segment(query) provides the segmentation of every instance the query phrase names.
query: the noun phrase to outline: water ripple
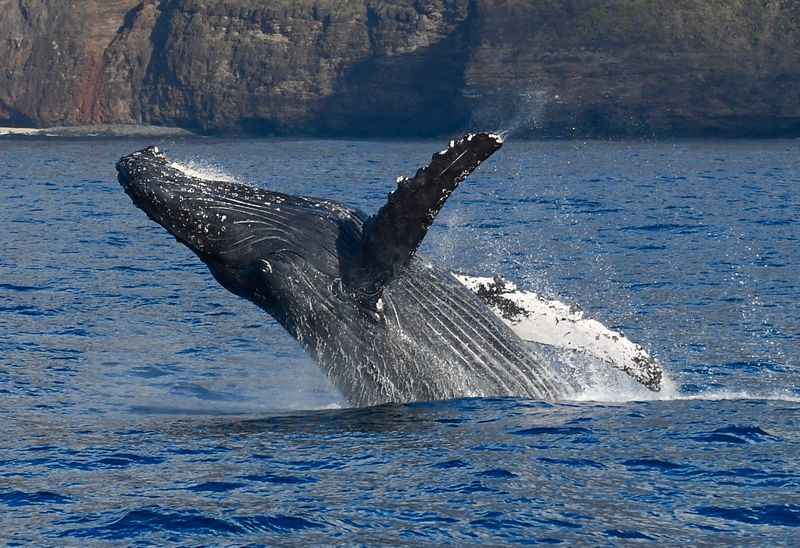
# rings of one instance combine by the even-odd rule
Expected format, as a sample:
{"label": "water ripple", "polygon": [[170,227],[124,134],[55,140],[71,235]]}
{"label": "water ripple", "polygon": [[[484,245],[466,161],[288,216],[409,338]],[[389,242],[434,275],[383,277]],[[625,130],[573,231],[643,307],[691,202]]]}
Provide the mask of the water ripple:
{"label": "water ripple", "polygon": [[[0,525],[2,544],[40,546],[81,544],[159,546],[244,545],[517,546],[531,542],[575,546],[653,544],[789,546],[797,544],[800,436],[799,246],[800,158],[796,141],[678,142],[512,142],[457,191],[423,245],[426,255],[473,275],[502,275],[537,293],[582,307],[586,316],[618,328],[657,356],[676,384],[654,396],[597,365],[570,356],[563,359],[597,402],[543,402],[517,398],[481,398],[349,410],[327,378],[271,317],[219,288],[206,267],[130,204],[112,177],[117,158],[151,143],[123,140],[2,142],[0,156],[3,251],[0,255]],[[175,157],[220,161],[235,179],[254,180],[284,192],[343,200],[369,213],[383,205],[395,174],[410,173],[430,157],[431,142],[202,139],[163,143]]]}
{"label": "water ripple", "polygon": [[758,525],[793,527],[800,527],[800,505],[782,504],[784,505],[767,505],[744,508],[728,508],[711,506],[695,508],[695,512],[701,515],[726,520]]}

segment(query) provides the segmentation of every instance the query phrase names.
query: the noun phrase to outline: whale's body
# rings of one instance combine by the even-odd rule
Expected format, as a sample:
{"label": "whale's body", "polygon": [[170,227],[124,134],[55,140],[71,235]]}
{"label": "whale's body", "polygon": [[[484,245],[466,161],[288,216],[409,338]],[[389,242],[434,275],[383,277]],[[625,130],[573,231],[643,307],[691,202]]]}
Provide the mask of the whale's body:
{"label": "whale's body", "polygon": [[521,396],[550,400],[564,395],[568,387],[498,318],[478,296],[456,280],[449,272],[415,251],[447,197],[464,177],[501,146],[501,138],[487,134],[465,136],[434,156],[430,165],[411,178],[400,178],[386,205],[373,217],[334,201],[282,194],[234,182],[210,181],[190,176],[171,165],[155,147],[123,157],[118,164],[119,180],[133,202],[201,258],[221,285],[267,311],[312,355],[347,399],[356,406],[471,396]]}

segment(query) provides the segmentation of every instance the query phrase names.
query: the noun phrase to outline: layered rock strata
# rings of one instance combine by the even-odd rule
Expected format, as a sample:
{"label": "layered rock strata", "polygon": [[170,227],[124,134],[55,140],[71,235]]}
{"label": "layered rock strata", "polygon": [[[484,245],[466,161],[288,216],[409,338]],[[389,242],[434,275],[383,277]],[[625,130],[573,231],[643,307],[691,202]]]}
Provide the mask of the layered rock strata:
{"label": "layered rock strata", "polygon": [[512,130],[528,136],[689,135],[755,136],[800,135],[800,2],[793,0],[190,0],[0,0],[0,126],[131,124],[172,125],[210,133],[308,134],[370,136],[421,136],[449,133],[471,126]]}

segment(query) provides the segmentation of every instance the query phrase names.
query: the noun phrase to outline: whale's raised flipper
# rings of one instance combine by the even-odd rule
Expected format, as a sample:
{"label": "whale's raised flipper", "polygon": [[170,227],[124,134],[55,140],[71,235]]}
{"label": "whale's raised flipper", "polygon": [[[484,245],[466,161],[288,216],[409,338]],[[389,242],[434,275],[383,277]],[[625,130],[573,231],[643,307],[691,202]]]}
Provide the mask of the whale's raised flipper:
{"label": "whale's raised flipper", "polygon": [[414,178],[398,177],[397,187],[389,196],[387,203],[364,223],[362,240],[362,259],[357,276],[352,276],[350,281],[362,291],[365,303],[374,305],[378,301],[383,287],[391,281],[407,264],[424,238],[430,226],[450,195],[465,178],[485,160],[502,146],[502,137],[488,133],[467,134],[457,141],[451,141],[448,148],[433,155],[429,165],[418,170]]}

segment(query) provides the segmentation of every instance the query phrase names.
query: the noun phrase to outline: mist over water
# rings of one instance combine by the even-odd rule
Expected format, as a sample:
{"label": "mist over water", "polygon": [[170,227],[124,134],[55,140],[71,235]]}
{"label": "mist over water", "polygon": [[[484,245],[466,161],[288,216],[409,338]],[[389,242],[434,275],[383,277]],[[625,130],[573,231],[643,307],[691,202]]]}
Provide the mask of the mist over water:
{"label": "mist over water", "polygon": [[[488,398],[349,410],[313,363],[268,315],[220,288],[200,262],[135,208],[116,182],[113,165],[120,156],[153,143],[133,141],[0,141],[0,229],[5,237],[0,263],[0,415],[5,428],[0,450],[0,540],[43,545],[101,543],[210,544],[268,543],[517,544],[527,541],[573,544],[621,544],[634,539],[657,542],[793,544],[800,526],[798,451],[800,447],[800,317],[797,309],[800,263],[800,164],[797,142],[524,142],[513,139],[458,190],[432,228],[422,252],[467,274],[506,277],[525,289],[568,303],[648,349],[664,366],[674,385],[655,395],[586,357],[560,352],[550,357],[584,385],[573,401],[553,402]],[[413,173],[442,143],[199,139],[158,143],[172,157],[202,173],[256,182],[278,191],[338,199],[371,212],[382,205],[397,175]]]}
{"label": "mist over water", "polygon": [[501,132],[509,136],[514,137],[522,130],[528,131],[542,128],[542,120],[545,109],[550,102],[558,99],[558,96],[543,90],[528,90],[517,93],[517,100],[514,104],[513,114],[511,118],[503,123]]}
{"label": "mist over water", "polygon": [[559,103],[560,97],[558,93],[548,89],[529,88],[510,91],[506,90],[499,91],[494,94],[486,91],[470,93],[469,98],[474,103],[472,118],[469,125],[476,128],[494,128],[493,132],[500,135],[505,139],[529,135],[543,129],[546,110],[550,105]]}

